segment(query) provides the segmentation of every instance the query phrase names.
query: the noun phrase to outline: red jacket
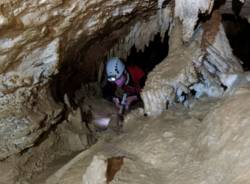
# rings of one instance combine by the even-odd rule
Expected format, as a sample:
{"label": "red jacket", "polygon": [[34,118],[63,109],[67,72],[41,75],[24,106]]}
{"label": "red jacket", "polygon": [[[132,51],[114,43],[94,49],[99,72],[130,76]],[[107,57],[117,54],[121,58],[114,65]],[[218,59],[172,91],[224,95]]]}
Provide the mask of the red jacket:
{"label": "red jacket", "polygon": [[127,85],[126,83],[122,88],[124,91],[131,95],[134,94],[136,95],[140,93],[141,91],[141,86],[142,88],[141,83],[142,79],[145,75],[144,71],[138,67],[136,66],[131,66],[127,67],[127,70],[130,76],[130,79]]}

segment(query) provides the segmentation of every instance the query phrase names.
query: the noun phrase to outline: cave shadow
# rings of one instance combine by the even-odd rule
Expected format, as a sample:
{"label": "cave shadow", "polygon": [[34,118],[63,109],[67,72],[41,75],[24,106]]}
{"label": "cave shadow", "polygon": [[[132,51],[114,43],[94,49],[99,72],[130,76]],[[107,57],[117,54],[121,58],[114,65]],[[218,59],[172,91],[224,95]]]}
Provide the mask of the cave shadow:
{"label": "cave shadow", "polygon": [[247,19],[231,14],[222,14],[222,22],[224,26],[227,37],[229,41],[231,47],[235,56],[239,58],[242,62],[243,69],[248,72],[250,69],[250,25],[247,20]]}
{"label": "cave shadow", "polygon": [[169,48],[169,41],[168,30],[165,34],[164,39],[162,39],[160,33],[159,33],[155,35],[153,40],[144,48],[144,51],[137,51],[134,45],[133,48],[132,46],[130,53],[131,54],[127,57],[126,64],[126,65],[131,66],[135,65],[139,67],[145,72],[146,76],[154,69],[154,67],[164,60],[167,57]]}

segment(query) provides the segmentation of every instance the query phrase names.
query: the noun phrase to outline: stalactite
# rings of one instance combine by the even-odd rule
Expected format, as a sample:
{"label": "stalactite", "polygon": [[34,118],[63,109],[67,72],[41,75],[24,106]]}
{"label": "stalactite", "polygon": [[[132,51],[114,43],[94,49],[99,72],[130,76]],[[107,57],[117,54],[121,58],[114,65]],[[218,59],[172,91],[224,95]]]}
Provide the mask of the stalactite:
{"label": "stalactite", "polygon": [[182,103],[189,106],[188,99],[187,97],[191,96],[191,90],[194,90],[196,93],[194,97],[198,98],[204,95],[212,97],[223,97],[226,88],[231,88],[219,78],[221,74],[242,72],[242,68],[239,63],[239,62],[233,55],[223,29],[222,25],[219,25],[219,31],[213,33],[216,35],[212,35],[215,39],[209,45],[206,50],[202,49],[200,46],[202,41],[204,41],[204,30],[200,27],[195,36],[196,36],[195,40],[186,45],[181,43],[182,37],[182,24],[176,20],[172,30],[171,29],[169,55],[158,65],[154,69],[148,76],[146,83],[141,95],[144,102],[145,113],[152,116],[160,115],[166,108],[166,104]]}
{"label": "stalactite", "polygon": [[189,40],[192,36],[194,32],[194,29],[198,19],[198,15],[201,13],[205,14],[207,13],[208,14],[212,11],[213,3],[214,5],[214,0],[176,0],[175,3],[175,16],[180,18],[181,21],[182,19],[183,25],[183,40],[185,41],[189,41]]}
{"label": "stalactite", "polygon": [[[152,41],[157,33],[160,33],[162,41],[164,39],[166,31],[169,29],[170,21],[171,21],[170,14],[171,10],[167,7],[166,8],[160,8],[158,9],[156,14],[148,18],[148,20],[141,20],[141,22],[137,22],[133,27],[132,26],[129,33],[125,38],[121,38],[118,42],[110,51],[108,55],[108,57],[116,56],[126,60],[127,56],[129,55],[130,51],[134,45],[138,52],[139,51],[144,51],[145,47],[149,45],[150,41]],[[162,7],[162,4],[157,4],[161,7]],[[160,1],[158,1],[162,3],[164,2]]]}

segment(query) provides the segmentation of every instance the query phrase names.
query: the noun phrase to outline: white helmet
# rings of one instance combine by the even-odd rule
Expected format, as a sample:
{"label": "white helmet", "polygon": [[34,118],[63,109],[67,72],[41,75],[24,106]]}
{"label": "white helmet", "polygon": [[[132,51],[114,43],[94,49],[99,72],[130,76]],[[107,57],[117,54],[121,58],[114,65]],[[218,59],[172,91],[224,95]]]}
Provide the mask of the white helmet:
{"label": "white helmet", "polygon": [[106,67],[106,72],[108,81],[115,81],[117,79],[122,75],[125,70],[125,66],[122,61],[118,58],[116,57],[112,57],[114,58],[110,58],[107,62]]}

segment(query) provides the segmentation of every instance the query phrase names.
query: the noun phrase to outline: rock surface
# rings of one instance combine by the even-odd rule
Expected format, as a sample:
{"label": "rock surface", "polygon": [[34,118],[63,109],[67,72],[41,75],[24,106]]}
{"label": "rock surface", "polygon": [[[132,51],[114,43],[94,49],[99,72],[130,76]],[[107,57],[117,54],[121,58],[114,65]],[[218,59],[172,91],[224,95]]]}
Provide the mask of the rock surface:
{"label": "rock surface", "polygon": [[[18,0],[0,1],[0,155],[0,160],[6,160],[0,164],[2,182],[11,183],[9,179],[17,173],[11,174],[16,164],[25,166],[21,171],[25,172],[29,169],[39,170],[48,156],[57,140],[56,136],[41,143],[42,138],[64,117],[65,104],[56,102],[52,97],[51,90],[56,87],[51,81],[58,72],[65,77],[59,82],[68,84],[76,82],[69,77],[68,70],[62,70],[63,67],[73,66],[84,75],[73,79],[90,81],[96,79],[96,74],[99,69],[100,63],[107,55],[116,55],[126,59],[130,49],[134,44],[138,50],[143,50],[156,33],[160,32],[162,37],[169,28],[178,30],[169,32],[172,38],[169,58],[166,59],[150,74],[142,95],[145,105],[145,112],[150,115],[157,115],[164,111],[167,105],[179,102],[190,105],[186,98],[190,95],[192,90],[196,91],[195,97],[200,97],[205,93],[211,96],[221,97],[224,93],[224,88],[228,86],[228,94],[234,93],[230,86],[242,85],[233,76],[249,81],[247,76],[241,76],[241,68],[236,58],[233,56],[219,19],[214,13],[207,25],[195,27],[199,13],[210,14],[213,6],[213,1],[178,0],[169,2],[150,0],[136,0],[132,1],[122,0],[100,0],[96,1],[88,0],[28,0],[24,1]],[[135,146],[132,139],[125,137],[131,144],[129,149],[124,152],[112,146],[100,154],[114,156],[113,151],[126,156],[123,174],[129,172],[130,168],[141,177],[139,178],[132,177],[128,180],[134,180],[136,184],[146,180],[152,184],[155,177],[162,181],[155,167],[159,162],[156,153],[150,154],[151,147],[156,146],[159,140],[153,132],[147,130],[154,144],[146,148],[139,146],[137,151],[142,160],[132,161],[130,156],[138,154],[131,150]],[[68,127],[64,122],[61,126],[61,138],[68,147],[65,152],[79,151],[85,148],[87,141]],[[179,151],[185,153],[186,146],[192,144],[187,141],[183,148],[178,148],[177,153],[169,153],[177,156]],[[173,26],[173,17],[183,20],[182,25],[175,22],[177,26]],[[79,126],[79,118],[69,116],[70,120]],[[179,139],[171,146],[183,144]],[[182,171],[175,160],[172,164]],[[164,136],[168,137],[174,134],[167,132]],[[82,180],[83,169],[78,174]],[[91,162],[92,158],[88,157],[86,164]],[[199,130],[194,129],[190,132],[195,133]],[[142,135],[146,141],[149,137]],[[163,126],[159,121],[159,128]],[[70,175],[69,182],[74,175]],[[151,122],[146,124],[149,128]],[[180,159],[185,158],[181,154]],[[185,132],[180,128],[181,133]],[[162,149],[166,146],[162,144]],[[111,148],[111,152],[106,151]],[[14,157],[19,153],[19,157]],[[37,158],[35,154],[40,154]],[[150,176],[145,175],[150,172]]]}
{"label": "rock surface", "polygon": [[[107,24],[110,28],[107,30],[117,29],[119,21],[125,22],[129,20],[131,15],[139,13],[154,7],[157,3],[154,1],[133,1],[133,3],[126,1],[90,1],[72,0],[66,1],[58,0],[54,1],[32,0],[24,1],[17,0],[13,1],[0,1],[1,8],[0,15],[0,120],[0,159],[3,159],[33,145],[39,136],[58,120],[63,107],[61,104],[56,104],[52,98],[49,84],[51,77],[57,73],[62,62],[69,56],[73,60],[87,42],[96,37],[97,33],[105,31]],[[77,44],[78,49],[71,49],[76,46]],[[114,25],[109,24],[112,21]]]}
{"label": "rock surface", "polygon": [[[87,151],[81,153],[67,164],[50,177],[47,181],[48,184],[57,184],[82,183],[82,177],[94,180],[93,175],[104,172],[107,168],[103,167],[97,173],[94,169],[98,162],[105,164],[100,160],[106,160],[111,157],[115,157],[120,156],[124,157],[124,162],[121,168],[110,183],[116,184],[127,183],[133,183],[137,184],[148,183],[154,183],[158,184],[167,183],[175,184],[190,183],[201,183],[208,184],[227,183],[231,184],[248,183],[249,179],[249,170],[250,166],[248,156],[250,151],[249,132],[249,116],[248,118],[250,100],[249,85],[248,90],[244,93],[218,101],[218,99],[208,99],[204,98],[199,101],[194,103],[194,107],[190,110],[177,105],[157,118],[135,117],[126,121],[124,134],[118,136],[110,135],[106,137],[100,142]],[[98,182],[105,181],[105,176],[102,176]],[[91,169],[94,172],[90,174]]]}
{"label": "rock surface", "polygon": [[145,86],[142,92],[142,97],[145,108],[145,113],[151,116],[159,115],[162,111],[166,110],[168,106],[176,102],[181,102],[188,106],[188,98],[192,97],[191,91],[195,92],[194,96],[198,98],[204,94],[214,97],[222,97],[225,89],[222,86],[231,88],[220,80],[219,76],[223,74],[242,72],[242,68],[237,58],[233,54],[220,21],[220,16],[218,12],[214,11],[211,19],[204,23],[203,26],[197,29],[189,43],[183,44],[182,39],[182,33],[184,25],[182,25],[176,18],[176,20],[170,34],[169,53],[167,57],[158,65],[154,69],[148,76]]}
{"label": "rock surface", "polygon": [[16,153],[20,152],[26,148],[33,146],[38,138],[43,132],[48,130],[51,125],[55,124],[59,120],[61,111],[62,111],[61,107],[54,102],[50,95],[48,91],[48,86],[44,86],[43,88],[39,87],[30,88],[23,88],[17,89],[14,94],[9,94],[2,96],[1,101],[2,108],[0,118],[0,159],[3,159],[7,157]]}
{"label": "rock surface", "polygon": [[210,14],[212,10],[214,2],[214,0],[176,0],[175,3],[175,17],[179,17],[183,24],[183,39],[184,41],[188,41],[192,36],[193,35],[193,31],[198,20],[198,16],[200,13],[205,14]]}
{"label": "rock surface", "polygon": [[[107,41],[101,41],[106,49],[100,46],[99,50],[103,57],[107,54],[112,55],[116,55],[126,59],[130,49],[134,44],[138,50],[143,50],[156,33],[160,32],[162,37],[171,24],[173,15],[180,18],[183,22],[182,34],[177,36],[188,42],[193,36],[193,29],[198,19],[199,12],[209,14],[213,6],[213,1],[181,1],[171,2],[166,5],[163,1],[145,1],[137,0],[132,3],[125,0],[119,1],[90,1],[70,0],[66,1],[58,0],[54,1],[32,0],[24,1],[16,0],[14,1],[1,1],[0,22],[0,105],[0,120],[3,134],[0,134],[1,142],[0,160],[9,156],[33,145],[39,136],[58,120],[63,107],[62,104],[55,104],[51,97],[49,84],[52,76],[59,72],[62,63],[82,62],[83,68],[81,68],[86,78],[92,79],[98,69],[100,57],[96,56],[90,59],[96,51],[96,45],[102,45],[97,42],[90,52],[82,53],[82,50],[92,46],[92,42],[100,38]],[[227,58],[233,56],[226,53],[229,48],[222,47],[221,44],[228,44],[224,38],[223,30],[220,30],[216,40],[213,44],[219,49],[226,48],[222,52]],[[208,62],[217,58],[208,50]],[[222,65],[221,67],[225,70],[223,62],[216,62]],[[206,63],[211,71],[214,67]],[[182,86],[178,93],[182,93],[184,89]],[[234,71],[235,67],[230,65],[229,68]],[[116,46],[113,42],[120,40]],[[148,19],[138,18],[140,15]],[[132,22],[132,17],[136,18]],[[148,106],[145,98],[146,107]],[[128,24],[125,30],[125,24]],[[119,29],[124,31],[119,32]],[[125,35],[118,35],[122,33]]]}

